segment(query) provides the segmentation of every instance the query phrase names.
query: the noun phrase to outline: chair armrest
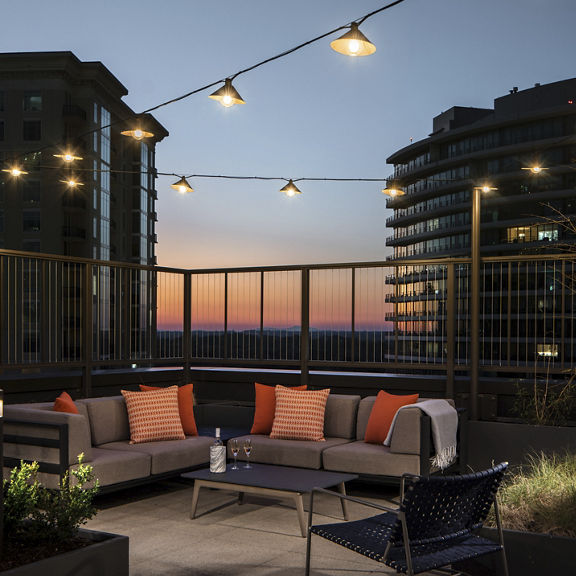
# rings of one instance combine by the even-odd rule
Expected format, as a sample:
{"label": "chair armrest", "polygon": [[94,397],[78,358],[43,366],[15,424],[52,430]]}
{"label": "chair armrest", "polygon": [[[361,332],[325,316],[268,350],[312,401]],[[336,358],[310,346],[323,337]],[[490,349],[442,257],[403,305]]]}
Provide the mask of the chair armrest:
{"label": "chair armrest", "polygon": [[313,505],[313,497],[314,493],[322,493],[337,497],[337,498],[380,510],[385,512],[398,513],[398,509],[391,508],[387,506],[380,505],[369,501],[330,490],[322,488],[313,488],[311,494],[311,498],[310,511],[312,511]]}

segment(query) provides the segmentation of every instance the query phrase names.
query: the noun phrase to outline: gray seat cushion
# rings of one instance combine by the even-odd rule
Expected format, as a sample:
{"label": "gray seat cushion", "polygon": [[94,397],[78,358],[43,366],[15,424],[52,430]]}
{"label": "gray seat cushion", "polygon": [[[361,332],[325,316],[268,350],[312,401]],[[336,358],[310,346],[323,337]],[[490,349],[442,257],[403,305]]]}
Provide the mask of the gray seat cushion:
{"label": "gray seat cushion", "polygon": [[355,438],[356,430],[356,422],[357,412],[361,397],[356,395],[331,394],[328,397],[326,404],[324,423],[324,437],[343,438],[351,440]]}
{"label": "gray seat cushion", "polygon": [[[242,439],[249,437],[252,441],[252,452],[250,457],[251,461],[260,463],[316,469],[320,469],[322,465],[322,452],[329,447],[349,443],[347,439],[328,437],[323,442],[273,439],[266,435],[250,435],[237,438],[240,445],[239,459],[246,459],[242,450]],[[231,456],[230,445],[228,443],[228,455]]]}
{"label": "gray seat cushion", "polygon": [[151,474],[161,474],[175,470],[195,467],[209,462],[209,448],[214,440],[208,437],[190,436],[182,440],[174,440],[129,444],[128,441],[108,443],[99,447],[103,450],[145,454],[150,460],[150,466]]}
{"label": "gray seat cushion", "polygon": [[323,467],[328,470],[361,474],[396,476],[400,476],[404,473],[420,474],[420,459],[418,455],[412,454],[396,454],[391,452],[390,448],[382,445],[365,443],[364,441],[356,441],[347,444],[329,447],[322,453]]}
{"label": "gray seat cushion", "polygon": [[101,448],[92,448],[93,460],[89,463],[93,466],[95,477],[98,479],[101,486],[105,486],[137,479],[144,478],[150,475],[151,467],[151,457],[145,453],[126,450],[122,451],[109,450]]}
{"label": "gray seat cushion", "polygon": [[127,410],[125,402],[122,396],[114,396],[112,397],[94,398],[85,401],[89,413],[93,445],[98,446],[112,442],[128,440],[130,436],[129,424]]}

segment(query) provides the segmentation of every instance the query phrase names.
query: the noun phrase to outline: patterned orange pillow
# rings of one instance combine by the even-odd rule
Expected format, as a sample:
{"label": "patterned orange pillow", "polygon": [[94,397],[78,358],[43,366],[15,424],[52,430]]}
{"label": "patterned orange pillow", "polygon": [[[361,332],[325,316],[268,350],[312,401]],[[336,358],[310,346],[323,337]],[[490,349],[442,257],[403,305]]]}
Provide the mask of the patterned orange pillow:
{"label": "patterned orange pillow", "polygon": [[325,441],[324,434],[324,420],[325,408],[330,389],[314,391],[301,391],[288,388],[278,385],[276,389],[276,410],[270,438],[300,440]]}
{"label": "patterned orange pillow", "polygon": [[164,389],[144,392],[134,392],[123,390],[121,392],[126,402],[131,437],[130,444],[166,440],[185,439],[180,418],[178,404],[178,386],[172,386]]}
{"label": "patterned orange pillow", "polygon": [[[255,383],[255,409],[251,434],[270,434],[274,420],[276,403],[275,390],[276,386],[270,385],[266,385]],[[307,385],[293,387],[292,389],[299,390],[307,390]]]}
{"label": "patterned orange pillow", "polygon": [[[195,421],[194,410],[194,404],[193,383],[191,383],[178,387],[178,398],[179,412],[183,430],[186,435],[196,436],[198,435],[197,428]],[[141,391],[149,391],[161,389],[163,387],[156,387],[140,384],[139,386]]]}

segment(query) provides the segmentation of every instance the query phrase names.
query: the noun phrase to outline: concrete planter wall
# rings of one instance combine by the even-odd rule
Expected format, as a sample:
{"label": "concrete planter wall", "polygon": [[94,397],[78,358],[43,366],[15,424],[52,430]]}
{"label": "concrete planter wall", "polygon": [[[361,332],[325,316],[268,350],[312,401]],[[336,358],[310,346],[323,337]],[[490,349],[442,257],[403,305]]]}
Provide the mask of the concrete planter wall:
{"label": "concrete planter wall", "polygon": [[[575,553],[576,539],[542,534],[504,530],[504,543],[506,551],[508,567],[510,576],[541,576],[549,574],[573,574],[575,569]],[[497,539],[496,530],[483,528],[482,532],[485,536],[496,541]]]}
{"label": "concrete planter wall", "polygon": [[468,426],[468,462],[471,468],[476,471],[490,467],[494,463],[508,461],[512,467],[525,463],[528,455],[542,451],[549,454],[553,452],[561,453],[567,450],[576,453],[576,427],[562,427],[509,423],[477,421],[469,421]]}
{"label": "concrete planter wall", "polygon": [[1,572],[1,576],[38,576],[61,575],[88,576],[129,576],[129,537],[107,533],[81,529],[80,533],[94,542],[82,548],[21,566],[16,568]]}

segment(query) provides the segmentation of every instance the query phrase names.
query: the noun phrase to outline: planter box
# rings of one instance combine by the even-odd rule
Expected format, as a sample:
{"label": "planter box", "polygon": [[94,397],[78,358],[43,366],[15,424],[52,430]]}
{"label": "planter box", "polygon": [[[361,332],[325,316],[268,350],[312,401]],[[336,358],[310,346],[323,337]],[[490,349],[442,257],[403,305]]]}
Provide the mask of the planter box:
{"label": "planter box", "polygon": [[512,466],[517,466],[526,463],[528,454],[543,452],[548,454],[555,452],[560,454],[567,450],[576,452],[576,427],[543,426],[526,424],[477,421],[468,421],[468,462],[472,469],[477,471],[489,468],[492,464],[507,461]]}
{"label": "planter box", "polygon": [[92,540],[93,544],[78,549],[5,571],[1,572],[1,576],[37,576],[60,575],[89,576],[129,576],[129,538],[125,536],[83,529],[80,529],[81,535]]}
{"label": "planter box", "polygon": [[[549,574],[573,574],[575,567],[575,553],[576,539],[563,537],[509,530],[504,530],[504,542],[509,572],[509,576],[541,576]],[[497,541],[496,529],[482,528],[481,534],[493,540]]]}

